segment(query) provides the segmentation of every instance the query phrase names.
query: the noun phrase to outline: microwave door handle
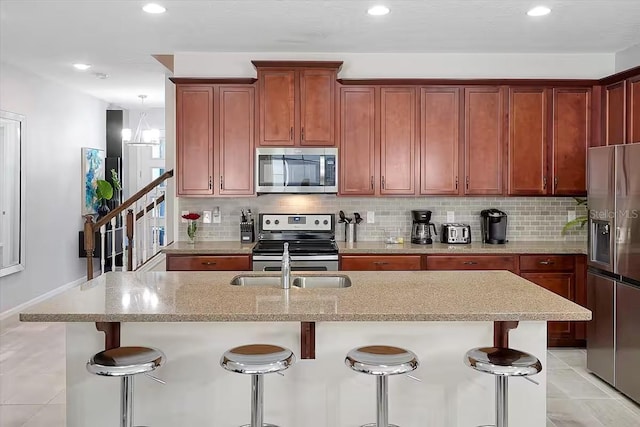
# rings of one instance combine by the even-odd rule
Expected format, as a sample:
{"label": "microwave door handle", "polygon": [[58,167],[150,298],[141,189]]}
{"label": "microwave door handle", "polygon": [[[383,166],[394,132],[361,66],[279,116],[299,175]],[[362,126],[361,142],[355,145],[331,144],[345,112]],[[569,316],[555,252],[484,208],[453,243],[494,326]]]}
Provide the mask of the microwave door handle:
{"label": "microwave door handle", "polygon": [[288,187],[289,181],[289,166],[287,161],[286,158],[283,157],[284,169],[285,174],[284,175],[284,187]]}
{"label": "microwave door handle", "polygon": [[320,181],[320,185],[323,186],[325,185],[325,157],[326,156],[322,155],[320,157]]}

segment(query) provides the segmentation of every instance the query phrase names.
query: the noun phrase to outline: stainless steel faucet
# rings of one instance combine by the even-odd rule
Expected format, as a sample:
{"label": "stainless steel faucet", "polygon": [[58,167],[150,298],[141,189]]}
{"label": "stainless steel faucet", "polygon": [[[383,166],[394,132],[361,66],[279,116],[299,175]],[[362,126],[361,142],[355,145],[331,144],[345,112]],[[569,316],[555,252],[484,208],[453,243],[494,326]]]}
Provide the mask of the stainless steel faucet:
{"label": "stainless steel faucet", "polygon": [[281,284],[283,289],[290,289],[291,279],[291,260],[289,250],[289,243],[285,242],[284,245],[284,250],[282,255],[281,278]]}

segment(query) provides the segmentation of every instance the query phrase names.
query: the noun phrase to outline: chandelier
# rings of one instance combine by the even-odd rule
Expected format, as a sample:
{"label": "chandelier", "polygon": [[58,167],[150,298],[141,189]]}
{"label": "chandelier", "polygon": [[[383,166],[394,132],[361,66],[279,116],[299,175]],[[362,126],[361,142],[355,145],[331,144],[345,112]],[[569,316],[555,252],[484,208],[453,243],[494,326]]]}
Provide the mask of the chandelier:
{"label": "chandelier", "polygon": [[[160,144],[160,130],[150,127],[146,119],[147,113],[143,111],[140,114],[139,120],[134,134],[131,128],[122,128],[122,141],[128,145],[139,146],[152,146]],[[137,95],[141,100],[142,108],[144,108],[144,101],[147,97],[147,95]]]}

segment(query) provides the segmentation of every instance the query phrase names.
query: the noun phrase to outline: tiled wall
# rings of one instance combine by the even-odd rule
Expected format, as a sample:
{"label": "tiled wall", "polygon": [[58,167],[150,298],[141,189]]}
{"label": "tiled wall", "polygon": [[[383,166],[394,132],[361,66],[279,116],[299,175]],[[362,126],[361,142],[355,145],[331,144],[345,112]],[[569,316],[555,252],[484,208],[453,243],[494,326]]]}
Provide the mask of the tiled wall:
{"label": "tiled wall", "polygon": [[[576,228],[565,235],[560,233],[567,220],[567,211],[577,211],[576,215],[586,215],[584,206],[576,206],[574,198],[510,197],[388,197],[384,198],[338,197],[334,195],[264,195],[253,198],[179,198],[179,211],[201,212],[219,207],[222,215],[220,224],[199,224],[198,240],[239,240],[240,210],[250,208],[256,217],[258,213],[337,213],[342,209],[348,217],[352,217],[354,212],[359,212],[364,218],[367,211],[375,211],[375,224],[367,224],[365,219],[359,226],[356,237],[360,241],[383,241],[386,231],[409,238],[411,229],[411,209],[427,209],[433,212],[432,220],[440,231],[440,224],[447,221],[446,211],[455,211],[455,221],[470,224],[473,241],[480,241],[480,210],[488,208],[497,208],[509,214],[507,237],[511,241],[555,240],[586,241],[586,229]],[[181,224],[178,240],[186,240],[186,224]],[[336,233],[337,240],[344,239],[344,227],[339,224]]]}

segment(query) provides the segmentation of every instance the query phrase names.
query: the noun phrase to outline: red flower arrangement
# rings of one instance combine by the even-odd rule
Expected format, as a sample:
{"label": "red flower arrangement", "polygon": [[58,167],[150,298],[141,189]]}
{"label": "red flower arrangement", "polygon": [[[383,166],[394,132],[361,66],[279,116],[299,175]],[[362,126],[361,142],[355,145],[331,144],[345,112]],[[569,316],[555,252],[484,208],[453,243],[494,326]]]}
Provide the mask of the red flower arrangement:
{"label": "red flower arrangement", "polygon": [[188,220],[196,220],[200,218],[200,214],[196,213],[189,213],[181,216],[185,219]]}
{"label": "red flower arrangement", "polygon": [[187,220],[188,224],[187,225],[187,234],[189,238],[189,243],[194,243],[196,238],[197,225],[196,221],[200,218],[200,214],[196,213],[189,213],[181,216],[182,218]]}

